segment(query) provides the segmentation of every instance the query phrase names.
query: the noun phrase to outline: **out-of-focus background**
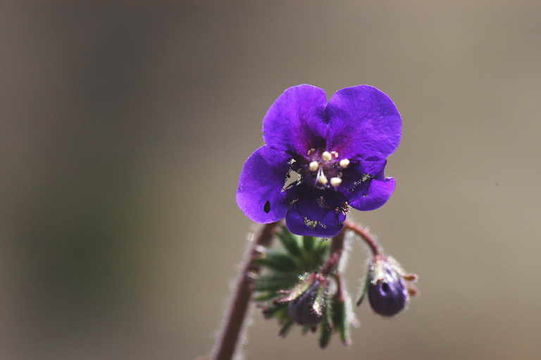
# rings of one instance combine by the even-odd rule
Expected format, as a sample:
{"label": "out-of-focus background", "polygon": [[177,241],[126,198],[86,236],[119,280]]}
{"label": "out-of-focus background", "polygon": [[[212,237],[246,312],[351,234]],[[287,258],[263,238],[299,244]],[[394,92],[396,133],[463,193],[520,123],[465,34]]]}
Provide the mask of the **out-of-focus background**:
{"label": "out-of-focus background", "polygon": [[[539,359],[539,335],[541,331],[540,241],[541,179],[541,1],[21,1],[0,3],[0,239],[0,359],[101,359],[192,359],[210,351],[251,225],[235,205],[235,190],[242,163],[261,143],[259,122],[273,100],[287,87],[305,82],[325,88],[329,95],[340,88],[362,83],[375,85],[393,97],[404,118],[403,143],[389,163],[388,173],[398,179],[399,187],[386,207],[371,213],[352,212],[354,219],[370,226],[391,253],[421,278],[421,293],[407,312],[392,320],[378,318],[363,306],[356,312],[363,325],[353,332],[354,345],[347,349],[336,343],[321,352],[313,336],[295,333],[286,339],[277,338],[277,326],[255,312],[244,353],[247,359],[402,359]],[[366,258],[359,246],[350,258],[349,272],[361,275]]]}

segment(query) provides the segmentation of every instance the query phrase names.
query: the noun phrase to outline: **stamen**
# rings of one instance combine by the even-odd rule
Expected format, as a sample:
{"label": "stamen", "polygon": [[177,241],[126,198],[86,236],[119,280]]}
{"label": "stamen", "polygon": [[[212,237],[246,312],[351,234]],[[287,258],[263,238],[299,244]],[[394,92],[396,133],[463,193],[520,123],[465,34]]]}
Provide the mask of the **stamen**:
{"label": "stamen", "polygon": [[331,151],[331,155],[335,158],[338,158],[338,154],[339,156],[338,152],[334,151]]}
{"label": "stamen", "polygon": [[334,177],[330,179],[330,182],[333,187],[338,187],[342,183],[342,179],[338,177]]}
{"label": "stamen", "polygon": [[308,150],[307,155],[311,155],[317,150],[313,148],[312,148]]}
{"label": "stamen", "polygon": [[330,161],[332,158],[332,156],[330,152],[326,151],[324,152],[323,152],[321,156],[324,161]]}
{"label": "stamen", "polygon": [[309,163],[309,170],[313,172],[317,171],[319,167],[319,163],[317,161],[313,161]]}
{"label": "stamen", "polygon": [[350,160],[346,158],[345,158],[341,160],[340,159],[339,166],[343,168],[347,168],[349,166],[350,162]]}

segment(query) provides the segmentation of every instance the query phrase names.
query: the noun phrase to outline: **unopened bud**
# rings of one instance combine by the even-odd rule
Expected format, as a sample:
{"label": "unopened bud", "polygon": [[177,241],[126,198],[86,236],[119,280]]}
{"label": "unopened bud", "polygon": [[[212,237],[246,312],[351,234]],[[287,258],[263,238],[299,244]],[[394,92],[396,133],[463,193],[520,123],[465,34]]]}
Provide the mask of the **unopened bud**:
{"label": "unopened bud", "polygon": [[289,316],[297,323],[301,325],[317,325],[322,319],[323,314],[322,312],[321,305],[323,293],[322,288],[323,285],[321,279],[315,279],[308,289],[295,299],[289,303],[288,312]]}
{"label": "unopened bud", "polygon": [[370,305],[377,314],[390,317],[395,315],[405,308],[409,300],[409,293],[404,279],[401,273],[401,269],[395,266],[396,261],[392,260],[382,256],[375,259],[370,264],[368,275],[369,279],[368,290],[367,294]]}

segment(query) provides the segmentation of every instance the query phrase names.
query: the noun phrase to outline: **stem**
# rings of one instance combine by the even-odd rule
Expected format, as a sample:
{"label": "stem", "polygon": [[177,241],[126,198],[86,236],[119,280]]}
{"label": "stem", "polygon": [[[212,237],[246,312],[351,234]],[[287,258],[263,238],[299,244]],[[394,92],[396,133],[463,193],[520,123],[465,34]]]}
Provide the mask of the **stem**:
{"label": "stem", "polygon": [[382,249],[376,240],[367,230],[356,224],[350,221],[344,221],[344,228],[349,230],[360,236],[369,247],[373,255],[373,256],[377,256],[382,255],[383,252]]}
{"label": "stem", "polygon": [[235,354],[243,328],[253,291],[251,287],[251,283],[250,274],[259,273],[259,266],[253,264],[253,260],[259,255],[258,247],[266,247],[270,246],[275,230],[279,222],[262,225],[251,237],[251,244],[244,258],[241,272],[236,282],[234,293],[231,302],[228,307],[225,317],[224,325],[219,334],[213,350],[210,359],[215,360],[231,360]]}
{"label": "stem", "polygon": [[344,297],[344,288],[345,288],[343,279],[342,278],[340,273],[338,272],[334,274],[334,279],[335,277],[337,287],[336,292],[334,296],[336,299],[343,302],[345,300]]}
{"label": "stem", "polygon": [[331,273],[338,265],[342,256],[344,248],[344,244],[345,232],[343,229],[341,232],[332,239],[329,258],[323,266],[321,270],[321,274],[325,276]]}

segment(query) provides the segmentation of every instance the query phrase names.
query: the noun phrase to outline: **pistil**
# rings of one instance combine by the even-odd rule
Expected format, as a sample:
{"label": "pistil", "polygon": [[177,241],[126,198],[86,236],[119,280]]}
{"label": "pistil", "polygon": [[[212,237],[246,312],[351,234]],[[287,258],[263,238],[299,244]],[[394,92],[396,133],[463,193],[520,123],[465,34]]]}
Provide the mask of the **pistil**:
{"label": "pistil", "polygon": [[320,184],[325,185],[328,183],[328,180],[324,173],[322,169],[320,168],[317,175],[316,182]]}

